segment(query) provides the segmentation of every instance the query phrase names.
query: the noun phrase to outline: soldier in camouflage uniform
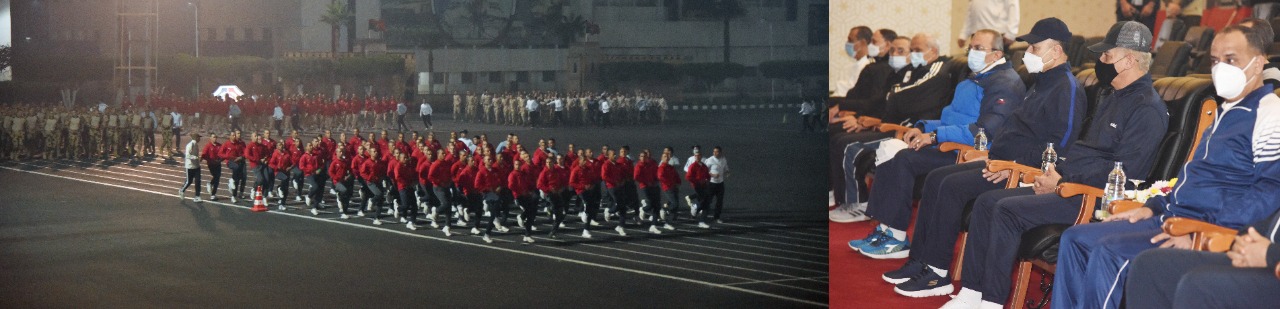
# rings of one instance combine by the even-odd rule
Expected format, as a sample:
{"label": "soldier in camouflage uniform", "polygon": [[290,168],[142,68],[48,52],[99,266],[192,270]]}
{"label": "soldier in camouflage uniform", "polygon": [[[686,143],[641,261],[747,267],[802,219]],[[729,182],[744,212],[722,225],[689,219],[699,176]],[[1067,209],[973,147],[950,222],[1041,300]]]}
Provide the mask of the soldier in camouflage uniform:
{"label": "soldier in camouflage uniform", "polygon": [[104,139],[104,121],[102,113],[95,110],[87,117],[88,121],[88,133],[90,142],[87,148],[89,153],[94,156],[105,154],[103,137]]}
{"label": "soldier in camouflage uniform", "polygon": [[171,153],[176,152],[176,148],[171,149],[169,146],[174,144],[173,137],[174,139],[174,120],[173,116],[167,108],[161,110],[161,115],[157,116],[161,135],[161,141],[162,149],[168,149],[167,153]]}
{"label": "soldier in camouflage uniform", "polygon": [[12,145],[10,154],[11,160],[18,160],[25,150],[25,137],[26,123],[25,110],[19,109],[15,114],[10,123],[10,127],[9,131]]}
{"label": "soldier in camouflage uniform", "polygon": [[68,114],[66,130],[68,141],[67,155],[73,158],[83,158],[85,153],[82,138],[84,125],[83,124],[83,112],[77,111],[73,111]]}

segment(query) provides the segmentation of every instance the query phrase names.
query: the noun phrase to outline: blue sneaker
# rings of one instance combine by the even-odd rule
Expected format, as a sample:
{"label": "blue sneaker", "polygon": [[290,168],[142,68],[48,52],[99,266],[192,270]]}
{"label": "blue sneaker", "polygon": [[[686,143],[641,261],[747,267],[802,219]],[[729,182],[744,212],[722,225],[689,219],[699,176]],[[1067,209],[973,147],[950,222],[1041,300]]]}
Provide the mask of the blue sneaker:
{"label": "blue sneaker", "polygon": [[882,236],[863,245],[859,251],[866,256],[876,259],[899,259],[908,257],[910,252],[909,245],[909,241],[903,240],[898,240],[882,232]]}
{"label": "blue sneaker", "polygon": [[877,224],[874,231],[865,238],[863,239],[857,239],[849,241],[849,247],[855,251],[861,251],[862,247],[874,240],[883,237],[887,236],[884,231],[881,230],[881,226]]}
{"label": "blue sneaker", "polygon": [[931,269],[925,267],[910,279],[904,282],[895,285],[894,291],[901,295],[916,298],[947,295],[953,292],[954,289],[950,279],[939,275]]}
{"label": "blue sneaker", "polygon": [[909,259],[906,263],[898,269],[884,273],[881,278],[890,284],[899,284],[905,282],[918,275],[922,269],[927,268],[925,264],[915,259]]}

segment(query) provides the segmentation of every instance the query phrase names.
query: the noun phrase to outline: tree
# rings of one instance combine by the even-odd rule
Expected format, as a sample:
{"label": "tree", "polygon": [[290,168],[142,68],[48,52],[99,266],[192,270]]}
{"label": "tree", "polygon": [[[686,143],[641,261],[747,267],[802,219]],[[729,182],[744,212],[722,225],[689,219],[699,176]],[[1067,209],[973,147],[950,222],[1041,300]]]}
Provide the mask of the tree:
{"label": "tree", "polygon": [[12,47],[7,45],[0,45],[0,73],[10,67],[11,63],[12,51]]}
{"label": "tree", "polygon": [[714,19],[722,22],[723,38],[723,57],[722,62],[726,63],[730,63],[730,29],[729,25],[731,20],[745,15],[746,12],[739,0],[708,0],[706,1],[689,1],[685,3],[689,10],[695,13],[698,17]]}
{"label": "tree", "polygon": [[351,21],[354,20],[354,14],[348,10],[347,5],[334,1],[328,5],[326,13],[321,17],[320,21],[331,26],[331,52],[336,53],[338,48],[338,44],[339,32],[342,26]]}

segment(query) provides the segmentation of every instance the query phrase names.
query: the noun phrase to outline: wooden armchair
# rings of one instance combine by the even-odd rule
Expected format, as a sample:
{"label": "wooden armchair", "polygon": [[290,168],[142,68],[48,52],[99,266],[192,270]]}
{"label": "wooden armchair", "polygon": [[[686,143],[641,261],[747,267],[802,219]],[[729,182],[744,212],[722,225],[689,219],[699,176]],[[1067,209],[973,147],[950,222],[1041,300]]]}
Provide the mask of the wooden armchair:
{"label": "wooden armchair", "polygon": [[[989,160],[987,170],[997,172],[1007,170],[1011,171],[1010,177],[1006,181],[1005,188],[1014,188],[1018,187],[1020,183],[1034,183],[1034,177],[1038,176],[1043,173],[1040,169],[1018,164],[1016,162],[1000,160]],[[961,279],[964,258],[963,253],[967,244],[967,238],[968,234],[967,229],[962,229],[958,237],[959,250],[960,254],[955,257],[953,262],[951,276],[953,280],[958,281]],[[962,155],[957,157],[957,161],[961,160],[964,156],[964,151]],[[970,152],[977,152],[971,147],[969,147]],[[985,151],[980,155],[985,156]],[[965,147],[969,146],[960,145]]]}
{"label": "wooden armchair", "polygon": [[[1104,190],[1085,185],[1073,183],[1064,183],[1059,186],[1057,191],[1059,195],[1065,198],[1077,196],[1082,196],[1080,208],[1073,225],[1086,224],[1091,220],[1099,198],[1103,196]],[[1025,298],[1029,283],[1031,271],[1033,267],[1040,269],[1044,273],[1053,274],[1056,270],[1056,264],[1039,258],[1019,258],[1011,307],[1015,309],[1021,309],[1026,305]],[[1039,304],[1042,306],[1047,297]],[[1041,288],[1047,293],[1047,288]]]}
{"label": "wooden armchair", "polygon": [[[1230,249],[1237,231],[1198,220],[1187,218],[1174,217],[1166,220],[1162,226],[1163,231],[1172,236],[1178,236],[1191,235],[1194,250],[1214,252],[1224,252]],[[1113,201],[1110,206],[1110,211],[1114,214],[1139,208],[1145,206],[1141,203],[1130,200]]]}
{"label": "wooden armchair", "polygon": [[[905,133],[911,129],[911,128],[902,125],[886,123],[887,124],[879,124],[878,130],[882,132],[894,132],[897,139],[902,139]],[[878,118],[875,123],[879,123]],[[870,117],[863,117],[866,118],[872,118]]]}

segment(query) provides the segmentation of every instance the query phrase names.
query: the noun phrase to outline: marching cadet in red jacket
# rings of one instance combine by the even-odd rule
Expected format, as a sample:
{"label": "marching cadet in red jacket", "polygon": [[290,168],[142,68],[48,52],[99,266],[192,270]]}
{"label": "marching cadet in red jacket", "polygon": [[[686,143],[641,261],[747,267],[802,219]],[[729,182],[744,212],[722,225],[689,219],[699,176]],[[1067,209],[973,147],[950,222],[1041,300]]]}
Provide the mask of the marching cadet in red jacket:
{"label": "marching cadet in red jacket", "polygon": [[510,230],[506,227],[511,205],[514,203],[514,199],[510,193],[507,177],[512,170],[510,160],[504,159],[500,153],[495,151],[490,153],[493,160],[492,167],[497,175],[498,187],[497,191],[498,203],[496,210],[492,215],[497,217],[496,226],[492,227],[500,232],[505,233]]}
{"label": "marching cadet in red jacket", "polygon": [[[443,210],[444,222],[442,229],[445,236],[451,236],[449,228],[453,212],[453,197],[451,189],[453,185],[452,163],[447,160],[441,159],[437,159],[432,165],[430,169],[429,178],[432,185],[433,192],[439,201],[438,210]],[[434,212],[431,217],[432,219],[432,227],[434,228],[439,226],[436,221],[436,216]],[[444,154],[445,150],[437,151],[438,157]]]}
{"label": "marching cadet in red jacket", "polygon": [[[619,223],[615,226],[615,230],[622,236],[626,236],[624,226],[626,219],[626,213],[625,208],[620,207],[626,195],[621,192],[623,180],[623,171],[626,167],[618,163],[617,157],[614,151],[610,150],[603,155],[604,160],[599,161],[600,167],[600,176],[603,180],[605,186],[603,189],[603,197],[607,196],[613,202],[616,212],[620,217]],[[592,211],[588,212],[589,219],[594,220],[596,214]]]}
{"label": "marching cadet in red jacket", "polygon": [[371,208],[375,225],[381,225],[380,215],[382,211],[382,207],[385,202],[385,198],[388,188],[384,187],[386,168],[386,162],[382,160],[377,148],[369,148],[367,152],[369,156],[362,164],[359,169],[361,176],[365,179],[366,185],[371,194],[371,198],[368,199],[368,208]]}
{"label": "marching cadet in red jacket", "polygon": [[567,189],[568,175],[561,161],[564,157],[558,156],[548,157],[545,166],[539,174],[537,182],[537,187],[541,192],[544,198],[550,200],[552,207],[551,213],[553,221],[550,237],[555,238],[560,224],[564,221],[566,203],[570,193]]}
{"label": "marching cadet in red jacket", "polygon": [[241,138],[240,131],[234,131],[227,143],[221,147],[221,157],[227,161],[228,168],[231,170],[231,178],[228,184],[228,189],[232,203],[238,202],[238,197],[242,197],[244,193],[244,188],[247,176],[246,173],[246,160],[244,153],[247,147]]}
{"label": "marching cadet in red jacket", "polygon": [[675,221],[680,207],[679,187],[681,183],[681,179],[678,173],[679,167],[673,165],[671,148],[667,146],[658,163],[657,177],[661,187],[665,201],[665,211],[670,214],[665,218],[668,223],[663,227],[669,230],[674,230],[669,223]]}
{"label": "marching cadet in red jacket", "polygon": [[281,181],[277,184],[273,182],[268,182],[268,191],[273,191],[277,192],[279,199],[279,210],[286,210],[285,203],[287,197],[289,181],[287,171],[295,165],[289,152],[284,148],[282,143],[277,142],[278,146],[268,161],[269,173],[274,174],[280,174]]}
{"label": "marching cadet in red jacket", "polygon": [[579,200],[583,203],[582,209],[579,213],[583,221],[584,225],[582,236],[586,238],[592,237],[589,231],[591,225],[598,224],[594,222],[599,209],[599,205],[601,197],[600,193],[599,182],[600,168],[586,158],[590,157],[582,154],[577,162],[571,170],[569,181],[574,190],[578,194]]}
{"label": "marching cadet in red jacket", "polygon": [[417,176],[417,187],[416,189],[418,205],[421,209],[429,214],[435,214],[434,208],[438,205],[438,201],[434,196],[431,182],[429,177],[431,165],[436,161],[436,153],[428,150],[425,145],[420,147],[422,155],[421,159],[416,161],[414,168]]}
{"label": "marching cadet in red jacket", "polygon": [[[310,207],[313,215],[319,215],[317,204],[321,199],[322,195],[323,183],[321,179],[322,176],[321,171],[322,163],[319,155],[314,154],[317,147],[316,144],[308,144],[305,148],[306,151],[300,151],[301,155],[297,163],[297,167],[301,172],[306,184],[310,189],[306,195],[305,204]],[[301,191],[301,186],[299,186],[299,191]]]}
{"label": "marching cadet in red jacket", "polygon": [[345,148],[345,143],[339,142],[337,146],[338,151],[335,158],[328,166],[328,175],[333,183],[334,188],[337,193],[337,202],[341,219],[349,219],[347,212],[348,208],[348,204],[351,199],[356,178],[352,175],[350,163],[347,162],[351,160],[347,155],[347,152],[341,149]]}
{"label": "marching cadet in red jacket", "polygon": [[223,158],[221,152],[221,143],[218,143],[217,133],[209,133],[209,140],[201,150],[200,158],[204,161],[212,177],[206,188],[210,196],[209,200],[213,201],[218,199],[216,194],[221,175],[222,164]]}
{"label": "marching cadet in red jacket", "polygon": [[702,158],[700,153],[695,152],[692,158],[695,159],[690,163],[688,172],[686,178],[694,188],[695,192],[694,196],[686,196],[687,201],[691,204],[691,214],[699,220],[698,227],[705,229],[711,227],[705,221],[706,213],[699,210],[699,208],[706,204],[707,198],[709,197],[708,190],[709,182],[710,178],[709,169],[701,160]]}
{"label": "marching cadet in red jacket", "polygon": [[[466,226],[466,221],[470,221],[469,213],[475,212],[479,216],[480,212],[481,196],[475,186],[476,164],[476,159],[469,155],[462,155],[459,162],[455,163],[455,168],[453,181],[462,202],[462,217],[458,220],[457,225]],[[478,225],[472,228],[472,235],[479,234]]]}
{"label": "marching cadet in red jacket", "polygon": [[620,167],[621,182],[617,188],[618,195],[614,203],[614,212],[620,216],[620,223],[625,224],[625,220],[626,216],[632,209],[636,209],[637,220],[637,224],[643,219],[640,215],[639,203],[640,203],[636,185],[634,179],[634,163],[629,157],[629,146],[624,145],[618,149],[616,158],[614,160]]}
{"label": "marching cadet in red jacket", "polygon": [[[274,175],[267,176],[271,173],[266,162],[271,152],[266,152],[267,148],[262,144],[263,140],[255,131],[251,136],[251,142],[246,145],[243,156],[249,164],[249,168],[254,172],[255,178],[255,189],[260,188],[266,191],[270,191],[272,182]],[[265,195],[268,192],[261,192]]]}
{"label": "marching cadet in red jacket", "polygon": [[507,179],[508,187],[515,201],[520,207],[522,212],[517,218],[517,224],[522,228],[524,228],[523,241],[527,243],[533,243],[534,241],[531,235],[537,212],[537,199],[534,194],[535,188],[534,184],[530,180],[529,169],[525,168],[528,164],[520,160],[516,160],[512,162],[513,166],[512,171],[508,174]]}
{"label": "marching cadet in red jacket", "polygon": [[406,222],[406,228],[413,230],[417,230],[417,223],[418,209],[417,204],[413,202],[413,191],[416,186],[416,182],[418,177],[413,165],[410,162],[404,153],[398,153],[395,155],[398,162],[392,170],[391,176],[395,179],[396,186],[400,203],[404,208],[407,214],[404,219]]}
{"label": "marching cadet in red jacket", "polygon": [[[488,224],[482,235],[482,239],[487,243],[493,243],[489,236],[496,225],[495,221],[503,211],[499,195],[506,175],[499,169],[494,167],[494,156],[483,156],[483,162],[477,169],[474,181],[474,186],[482,197],[484,203],[491,214],[488,220]],[[483,218],[477,211],[478,217],[475,224],[478,227]]]}
{"label": "marching cadet in red jacket", "polygon": [[[661,189],[658,178],[658,163],[651,158],[650,150],[646,149],[641,152],[633,170],[634,180],[643,198],[644,203],[642,211],[649,216],[649,232],[656,234],[661,234],[661,232],[657,227],[660,222]],[[663,228],[674,229],[669,224]]]}

